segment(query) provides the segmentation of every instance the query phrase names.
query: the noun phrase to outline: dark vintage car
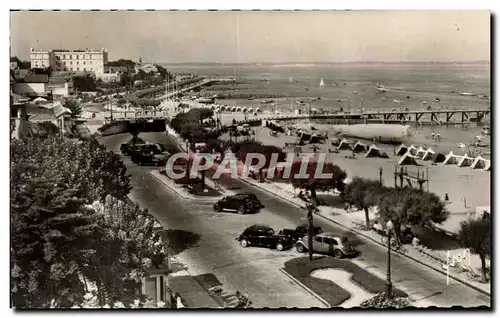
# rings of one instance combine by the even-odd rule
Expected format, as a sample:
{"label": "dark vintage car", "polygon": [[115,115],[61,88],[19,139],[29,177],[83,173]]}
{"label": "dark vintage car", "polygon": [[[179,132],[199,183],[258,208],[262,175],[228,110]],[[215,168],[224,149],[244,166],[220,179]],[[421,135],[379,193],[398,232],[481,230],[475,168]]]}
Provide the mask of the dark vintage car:
{"label": "dark vintage car", "polygon": [[[308,224],[303,224],[294,229],[283,229],[280,233],[280,234],[287,235],[291,236],[295,241],[297,241],[307,235],[308,235]],[[313,235],[315,235],[320,234],[324,232],[323,228],[319,226],[313,226]]]}
{"label": "dark vintage car", "polygon": [[135,154],[151,154],[151,155],[164,153],[163,152],[165,151],[165,147],[161,144],[157,143],[155,144],[151,144],[148,143],[144,144],[139,144],[132,146],[128,154],[129,155],[131,156]]}
{"label": "dark vintage car", "polygon": [[275,248],[280,251],[293,247],[295,241],[289,236],[276,234],[274,230],[270,227],[266,225],[261,225],[257,224],[249,227],[244,230],[244,232],[235,240],[239,241],[241,246],[244,247],[252,246],[259,247]]}
{"label": "dark vintage car", "polygon": [[236,212],[240,214],[252,213],[256,212],[259,208],[253,201],[248,198],[236,195],[228,196],[223,198],[214,204],[214,211],[218,212],[225,211],[231,211]]}
{"label": "dark vintage car", "polygon": [[120,149],[123,155],[130,155],[133,148],[137,145],[145,145],[146,143],[143,139],[139,138],[133,139],[133,138],[126,143],[121,144]]}
{"label": "dark vintage car", "polygon": [[247,199],[251,201],[256,207],[260,209],[265,207],[257,197],[254,193],[246,192],[244,193],[239,193],[234,195],[234,197],[239,197]]}
{"label": "dark vintage car", "polygon": [[[349,241],[347,237],[340,237],[333,233],[327,233],[323,232],[323,233],[316,235],[312,237],[313,252],[321,253],[331,255],[339,259],[346,256],[352,256],[356,254],[356,251],[353,246]],[[296,246],[297,251],[300,253],[306,252],[308,248],[308,241],[309,237],[307,235],[297,241]]]}
{"label": "dark vintage car", "polygon": [[163,154],[164,153],[157,155],[149,153],[144,153],[138,152],[133,154],[132,154],[131,158],[132,162],[142,166],[164,166],[166,165],[168,160],[168,156]]}

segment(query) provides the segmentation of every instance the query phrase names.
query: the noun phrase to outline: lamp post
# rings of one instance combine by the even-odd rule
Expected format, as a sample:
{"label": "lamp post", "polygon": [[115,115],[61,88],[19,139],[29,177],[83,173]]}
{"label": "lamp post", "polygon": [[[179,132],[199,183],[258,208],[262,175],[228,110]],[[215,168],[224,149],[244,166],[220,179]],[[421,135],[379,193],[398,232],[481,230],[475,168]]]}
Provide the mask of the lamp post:
{"label": "lamp post", "polygon": [[387,261],[387,265],[386,286],[386,300],[391,300],[392,296],[392,292],[391,271],[391,234],[393,230],[394,226],[392,221],[390,219],[386,224],[387,233],[388,237],[387,243],[388,247]]}

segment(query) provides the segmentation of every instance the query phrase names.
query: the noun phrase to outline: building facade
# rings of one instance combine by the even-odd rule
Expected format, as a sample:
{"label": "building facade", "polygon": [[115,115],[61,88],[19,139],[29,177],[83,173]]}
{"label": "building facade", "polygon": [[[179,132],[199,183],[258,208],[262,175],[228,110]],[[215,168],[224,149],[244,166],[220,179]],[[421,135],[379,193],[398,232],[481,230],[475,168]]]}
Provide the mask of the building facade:
{"label": "building facade", "polygon": [[51,67],[56,71],[88,72],[98,75],[107,73],[108,63],[108,51],[104,49],[66,50],[37,51],[31,48],[30,56],[31,68],[44,68]]}

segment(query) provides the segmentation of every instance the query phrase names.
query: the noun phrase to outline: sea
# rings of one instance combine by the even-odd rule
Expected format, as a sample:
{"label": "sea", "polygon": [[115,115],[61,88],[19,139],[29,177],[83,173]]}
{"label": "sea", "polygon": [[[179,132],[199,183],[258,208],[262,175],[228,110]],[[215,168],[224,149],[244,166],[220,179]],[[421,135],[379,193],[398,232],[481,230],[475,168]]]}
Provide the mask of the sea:
{"label": "sea", "polygon": [[[256,93],[264,95],[279,95],[282,97],[271,99],[276,103],[272,105],[263,105],[259,99],[252,100],[244,99],[218,99],[219,104],[266,108],[270,110],[293,110],[299,107],[329,110],[388,109],[424,109],[430,106],[434,109],[484,109],[490,107],[491,99],[491,70],[489,64],[479,63],[475,64],[337,64],[323,65],[311,64],[214,66],[186,65],[164,65],[174,73],[194,73],[205,76],[216,77],[236,78],[237,84],[229,84],[217,85],[207,88],[216,94],[224,91],[238,93]],[[452,151],[459,155],[466,151],[460,144],[469,145],[476,136],[481,136],[482,124],[446,126],[437,124],[430,126],[412,126],[413,135],[407,139],[409,144],[430,146],[444,152]],[[483,136],[482,144],[490,146],[489,136]],[[483,153],[486,158],[491,150],[487,147],[483,147]],[[440,141],[431,138],[432,133],[440,135]],[[486,117],[482,123],[488,125],[492,119]],[[384,88],[385,92],[377,91],[377,85]],[[459,93],[471,93],[472,96],[464,96]],[[301,106],[296,102],[307,101]],[[309,105],[311,98],[315,100]]]}

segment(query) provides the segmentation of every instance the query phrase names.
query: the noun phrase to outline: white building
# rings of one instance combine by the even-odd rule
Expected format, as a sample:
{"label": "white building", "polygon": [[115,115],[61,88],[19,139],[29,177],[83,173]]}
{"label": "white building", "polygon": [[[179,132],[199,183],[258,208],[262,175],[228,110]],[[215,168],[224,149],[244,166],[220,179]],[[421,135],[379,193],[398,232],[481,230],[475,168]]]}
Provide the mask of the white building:
{"label": "white building", "polygon": [[60,50],[38,51],[31,48],[30,56],[31,68],[42,68],[51,67],[57,71],[89,72],[99,75],[107,72],[108,64],[108,53],[106,49],[65,50]]}

